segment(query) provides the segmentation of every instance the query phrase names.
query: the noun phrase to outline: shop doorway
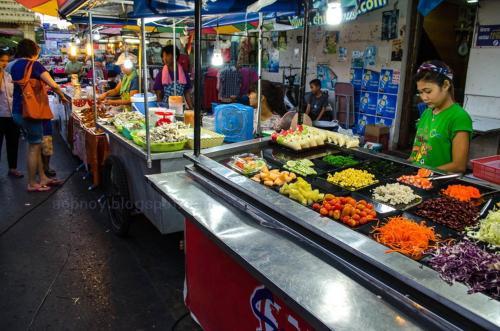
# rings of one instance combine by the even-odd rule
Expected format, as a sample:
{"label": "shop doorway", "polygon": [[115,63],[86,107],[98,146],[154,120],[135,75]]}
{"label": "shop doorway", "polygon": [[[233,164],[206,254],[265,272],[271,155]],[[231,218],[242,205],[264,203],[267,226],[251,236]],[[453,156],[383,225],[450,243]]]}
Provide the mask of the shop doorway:
{"label": "shop doorway", "polygon": [[443,61],[449,65],[454,71],[455,97],[458,103],[463,104],[469,54],[473,36],[476,5],[469,4],[464,0],[446,0],[425,17],[418,14],[417,7],[418,1],[413,1],[412,17],[409,34],[410,41],[406,69],[407,74],[405,80],[402,112],[397,150],[409,155],[415,135],[415,124],[420,115],[418,105],[421,101],[417,95],[414,76],[418,67],[422,62],[435,59]]}

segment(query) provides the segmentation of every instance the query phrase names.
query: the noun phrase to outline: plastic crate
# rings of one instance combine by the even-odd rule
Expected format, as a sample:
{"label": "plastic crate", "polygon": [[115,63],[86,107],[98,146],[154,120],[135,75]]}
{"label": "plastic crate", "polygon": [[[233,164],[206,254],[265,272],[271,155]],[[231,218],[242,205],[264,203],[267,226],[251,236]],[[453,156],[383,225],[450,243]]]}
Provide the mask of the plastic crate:
{"label": "plastic crate", "polygon": [[470,160],[472,163],[473,175],[478,178],[497,184],[500,184],[500,155],[496,155],[492,156]]}

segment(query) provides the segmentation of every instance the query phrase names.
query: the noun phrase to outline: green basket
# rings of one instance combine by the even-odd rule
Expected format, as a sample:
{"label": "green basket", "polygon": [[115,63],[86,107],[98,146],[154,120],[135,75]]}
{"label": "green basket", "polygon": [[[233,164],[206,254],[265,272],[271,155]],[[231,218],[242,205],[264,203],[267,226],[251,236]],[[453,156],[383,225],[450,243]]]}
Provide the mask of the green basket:
{"label": "green basket", "polygon": [[152,143],[150,147],[151,148],[151,152],[155,153],[164,152],[171,152],[183,150],[186,144],[187,140],[171,143]]}
{"label": "green basket", "polygon": [[[172,152],[176,151],[183,150],[186,144],[187,140],[177,142],[169,143],[151,143],[150,148],[151,152],[153,153],[168,152]],[[132,140],[139,146],[144,149],[146,149],[147,148],[146,143],[143,138],[136,135],[136,130],[131,133]]]}
{"label": "green basket", "polygon": [[126,138],[130,140],[133,140],[133,136],[132,135],[135,131],[144,130],[145,126],[146,125],[142,125],[142,128],[140,129],[129,130],[127,127],[123,127],[121,134]]}
{"label": "green basket", "polygon": [[124,129],[123,126],[115,124],[114,123],[115,129],[116,127],[118,133],[122,133],[123,129]]}

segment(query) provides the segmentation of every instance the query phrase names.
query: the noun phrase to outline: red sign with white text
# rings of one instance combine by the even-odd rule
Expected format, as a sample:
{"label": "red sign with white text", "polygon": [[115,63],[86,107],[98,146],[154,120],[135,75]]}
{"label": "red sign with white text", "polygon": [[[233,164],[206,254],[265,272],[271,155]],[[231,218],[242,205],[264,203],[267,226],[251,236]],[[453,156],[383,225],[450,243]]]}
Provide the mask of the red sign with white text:
{"label": "red sign with white text", "polygon": [[263,285],[255,279],[231,257],[223,251],[196,226],[190,220],[186,219],[185,240],[187,293],[186,304],[189,309],[196,317],[205,331],[242,331],[246,330],[265,331],[310,331],[314,330],[300,316],[285,305],[284,302]]}

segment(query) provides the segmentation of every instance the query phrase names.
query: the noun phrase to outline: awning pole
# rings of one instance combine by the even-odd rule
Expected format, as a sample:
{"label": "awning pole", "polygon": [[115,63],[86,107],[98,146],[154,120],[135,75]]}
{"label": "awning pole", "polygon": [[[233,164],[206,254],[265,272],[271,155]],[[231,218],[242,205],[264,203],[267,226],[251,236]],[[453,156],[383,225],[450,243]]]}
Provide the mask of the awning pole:
{"label": "awning pole", "polygon": [[301,78],[299,95],[298,106],[299,107],[298,112],[298,123],[299,125],[303,124],[304,101],[306,82],[308,55],[309,28],[309,24],[310,0],[304,0],[304,34],[302,48],[301,74]]}
{"label": "awning pole", "polygon": [[258,72],[257,99],[257,136],[261,137],[261,116],[262,106],[261,102],[262,94],[261,90],[262,72],[262,64],[263,34],[263,14],[259,12],[259,28],[258,49],[258,53],[257,57],[258,63],[257,74]]}
{"label": "awning pole", "polygon": [[142,64],[143,78],[142,82],[143,86],[144,102],[145,113],[146,131],[147,158],[147,163],[148,169],[152,167],[151,151],[150,134],[150,121],[148,101],[148,71],[147,64],[146,41],[146,35],[145,22],[144,18],[141,18],[141,38]]}
{"label": "awning pole", "polygon": [[98,115],[97,117],[97,101],[96,90],[97,86],[96,77],[95,65],[94,54],[94,44],[93,33],[93,21],[92,12],[89,11],[89,24],[90,38],[91,60],[92,76],[93,98],[93,104],[94,120],[97,126]]}
{"label": "awning pole", "polygon": [[173,69],[174,81],[174,92],[176,96],[177,94],[177,71],[178,63],[177,65],[176,38],[176,23],[174,18],[173,23],[173,58],[174,68],[171,69]]}
{"label": "awning pole", "polygon": [[195,114],[194,133],[194,154],[197,158],[200,154],[201,144],[201,99],[201,48],[202,14],[202,1],[195,1],[195,81],[195,91],[194,110]]}

